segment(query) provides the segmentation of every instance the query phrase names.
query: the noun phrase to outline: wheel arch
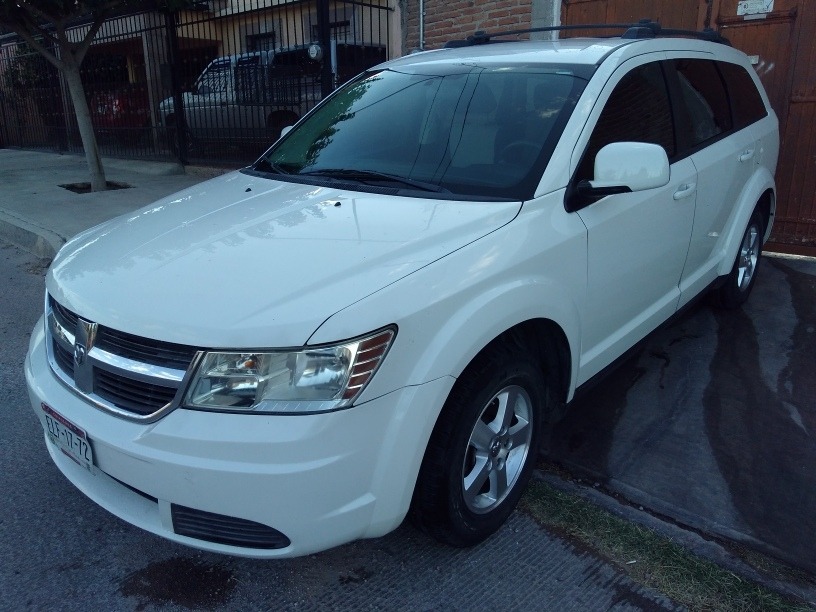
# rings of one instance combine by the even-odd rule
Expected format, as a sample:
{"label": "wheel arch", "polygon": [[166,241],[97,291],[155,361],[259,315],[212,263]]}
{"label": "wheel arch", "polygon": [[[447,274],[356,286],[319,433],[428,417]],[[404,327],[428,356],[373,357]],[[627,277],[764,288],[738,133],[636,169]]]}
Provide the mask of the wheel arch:
{"label": "wheel arch", "polygon": [[764,224],[765,232],[763,239],[763,243],[769,239],[773,224],[772,222],[775,215],[776,207],[776,196],[774,190],[769,188],[764,191],[759,200],[756,207],[760,212]]}
{"label": "wheel arch", "polygon": [[[412,518],[419,527],[437,539],[455,546],[476,544],[496,529],[515,505],[533,466],[545,432],[568,388],[570,373],[569,344],[563,331],[553,320],[538,318],[523,321],[500,333],[477,352],[448,391],[442,407],[438,412],[421,455],[421,461],[413,482],[411,505]],[[462,465],[455,452],[461,448],[462,425],[473,406],[483,406],[482,400],[477,404],[471,400],[486,391],[488,396],[495,391],[493,376],[501,376],[508,361],[528,362],[524,366],[539,382],[531,383],[538,386],[542,404],[540,413],[527,412],[529,432],[527,454],[506,493],[508,499],[496,497],[495,506],[485,510],[493,515],[472,514],[478,511],[468,504],[466,496],[457,502],[441,484],[449,480],[440,476],[450,466]],[[499,436],[508,434],[496,431]]]}
{"label": "wheel arch", "polygon": [[[569,338],[577,339],[579,326],[576,307],[568,308],[565,292],[533,293],[539,297],[556,294],[567,314],[552,317],[529,315],[533,307],[526,298],[527,308],[521,308],[521,297],[528,293],[518,288],[488,303],[480,300],[461,310],[436,333],[419,332],[414,326],[427,330],[431,325],[425,316],[398,329],[395,342],[408,344],[408,355],[404,360],[401,351],[391,351],[363,394],[372,392],[371,399],[388,394],[391,390],[380,387],[384,378],[390,378],[397,371],[414,381],[404,388],[414,394],[410,405],[398,405],[391,423],[385,433],[371,488],[377,491],[390,490],[389,496],[379,498],[365,537],[381,535],[394,527],[408,512],[426,448],[446,403],[459,377],[472,362],[507,335],[525,339],[538,348],[546,374],[556,389],[553,409],[558,410],[572,390],[576,376],[578,345],[572,346]],[[506,324],[498,325],[493,321],[487,326],[496,305]],[[319,340],[342,336],[335,326],[328,326],[335,330]],[[458,344],[455,358],[449,348]],[[539,301],[539,313],[544,308]]]}
{"label": "wheel arch", "polygon": [[472,357],[465,368],[465,371],[474,362],[492,349],[497,342],[508,341],[518,346],[521,350],[530,351],[542,370],[542,374],[553,387],[554,399],[559,402],[566,402],[570,387],[572,369],[571,350],[564,330],[553,320],[546,318],[533,318],[516,324],[497,335]]}
{"label": "wheel arch", "polygon": [[773,176],[767,168],[760,167],[744,186],[733,216],[729,224],[717,275],[722,276],[729,274],[737,255],[742,240],[743,234],[753,213],[757,208],[761,211],[765,225],[764,242],[771,234],[776,207],[776,190]]}

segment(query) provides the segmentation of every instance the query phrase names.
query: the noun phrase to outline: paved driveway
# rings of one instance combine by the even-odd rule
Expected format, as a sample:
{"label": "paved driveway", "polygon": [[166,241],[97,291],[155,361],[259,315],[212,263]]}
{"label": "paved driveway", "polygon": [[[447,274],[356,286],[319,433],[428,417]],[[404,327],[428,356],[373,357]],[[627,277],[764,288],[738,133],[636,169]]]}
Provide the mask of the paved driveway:
{"label": "paved driveway", "polygon": [[667,328],[653,335],[642,349],[574,405],[552,434],[551,457],[577,473],[585,474],[638,504],[687,524],[751,544],[812,571],[816,571],[816,261],[802,258],[766,257],[751,298],[742,311],[715,311],[704,303]]}

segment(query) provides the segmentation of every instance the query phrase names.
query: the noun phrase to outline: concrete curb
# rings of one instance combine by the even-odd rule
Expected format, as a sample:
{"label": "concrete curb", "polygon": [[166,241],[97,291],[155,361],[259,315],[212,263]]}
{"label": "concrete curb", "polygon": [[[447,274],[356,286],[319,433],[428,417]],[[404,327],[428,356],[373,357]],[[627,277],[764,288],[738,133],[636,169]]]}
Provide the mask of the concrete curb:
{"label": "concrete curb", "polygon": [[102,164],[107,174],[108,170],[119,170],[137,172],[151,176],[167,176],[185,174],[185,167],[181,164],[177,162],[157,162],[141,160],[128,160],[116,158],[102,158]]}
{"label": "concrete curb", "polygon": [[28,251],[37,257],[44,259],[53,259],[66,240],[65,238],[48,229],[36,226],[27,220],[7,211],[0,210],[0,237]]}
{"label": "concrete curb", "polygon": [[[6,202],[0,202],[0,237],[40,258],[52,259],[69,238],[83,228],[75,219],[65,224],[62,216],[81,210],[81,201],[68,194],[54,195],[61,190],[46,190],[40,186],[19,188],[19,184],[11,189]],[[185,166],[175,161],[132,160],[104,157],[102,161],[108,180],[123,182],[135,187],[145,187],[148,194],[153,184],[168,185],[168,193],[190,186],[190,181],[181,177],[198,181],[224,174],[233,169],[202,166]],[[12,164],[14,172],[32,174],[41,163],[42,172],[37,181],[45,180],[52,187],[65,183],[88,181],[87,168],[83,156],[70,154],[60,155],[15,149],[1,149],[12,160],[16,154],[23,160]],[[150,203],[165,194],[160,189],[154,196],[134,198],[133,209]],[[96,215],[91,213],[81,215],[89,227],[108,219],[112,215]],[[118,192],[112,197],[116,204],[119,215],[127,209],[127,197]],[[43,213],[43,203],[52,201],[57,205],[52,212]],[[91,209],[102,210],[98,203],[101,198],[86,196],[97,203]],[[35,198],[37,206],[29,208],[27,198]],[[174,177],[179,177],[178,188],[174,188]],[[68,206],[61,206],[64,200]]]}

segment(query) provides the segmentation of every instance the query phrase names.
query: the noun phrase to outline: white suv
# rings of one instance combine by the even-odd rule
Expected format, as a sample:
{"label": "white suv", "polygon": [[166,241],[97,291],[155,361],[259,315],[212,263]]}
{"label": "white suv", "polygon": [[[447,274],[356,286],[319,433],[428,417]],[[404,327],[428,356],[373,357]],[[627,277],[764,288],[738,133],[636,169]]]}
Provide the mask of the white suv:
{"label": "white suv", "polygon": [[735,308],[748,297],[775,211],[774,171],[779,148],[777,120],[745,55],[724,44],[687,38],[637,38],[655,28],[641,28],[620,38],[493,43],[484,35],[463,46],[412,55],[377,66],[337,91],[281,138],[254,166],[201,184],[77,236],[58,254],[48,275],[45,315],[34,331],[25,365],[30,395],[54,463],[87,496],[126,521],[172,540],[212,551],[256,557],[296,556],[391,531],[410,513],[424,530],[454,546],[477,543],[499,528],[515,506],[530,475],[544,428],[578,389],[685,305],[710,288],[721,305]]}

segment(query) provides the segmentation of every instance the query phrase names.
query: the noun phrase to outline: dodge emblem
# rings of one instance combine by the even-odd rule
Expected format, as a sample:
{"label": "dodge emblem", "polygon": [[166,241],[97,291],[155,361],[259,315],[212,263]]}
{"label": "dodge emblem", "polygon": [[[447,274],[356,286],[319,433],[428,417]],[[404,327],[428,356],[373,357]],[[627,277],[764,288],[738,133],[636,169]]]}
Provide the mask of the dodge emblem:
{"label": "dodge emblem", "polygon": [[75,365],[80,366],[84,363],[86,354],[86,347],[82,344],[77,343],[74,347],[74,351],[73,356]]}
{"label": "dodge emblem", "polygon": [[91,361],[87,358],[95,342],[98,328],[98,324],[79,318],[76,327],[75,341],[73,353],[74,367],[74,380],[78,389],[85,392],[90,392],[93,388],[93,367]]}

